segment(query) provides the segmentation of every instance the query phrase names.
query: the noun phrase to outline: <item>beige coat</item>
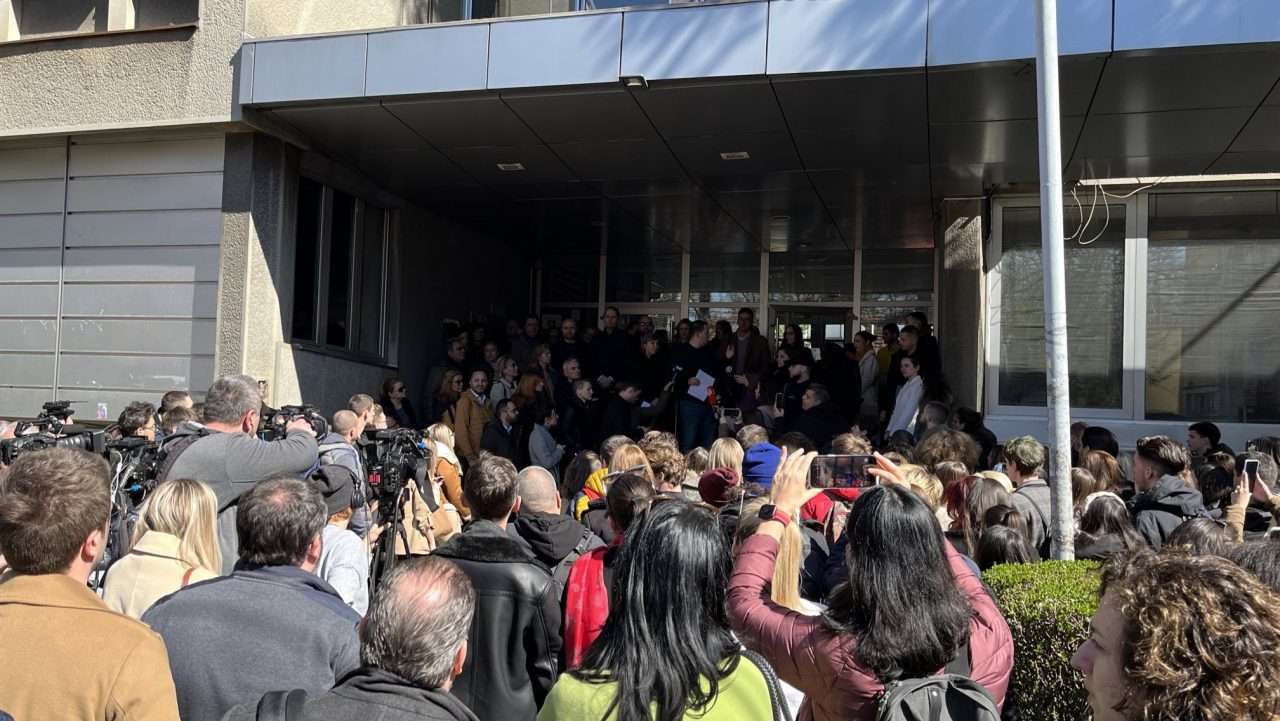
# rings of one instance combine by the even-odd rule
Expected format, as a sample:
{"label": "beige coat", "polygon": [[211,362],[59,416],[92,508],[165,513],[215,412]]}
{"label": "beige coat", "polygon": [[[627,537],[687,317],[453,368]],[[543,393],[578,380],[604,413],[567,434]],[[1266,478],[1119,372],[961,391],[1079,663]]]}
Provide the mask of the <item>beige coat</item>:
{"label": "beige coat", "polygon": [[[397,555],[423,555],[431,553],[440,545],[461,531],[462,520],[454,506],[447,502],[439,483],[431,481],[430,484],[438,510],[434,515],[413,482],[409,484],[410,496],[402,505],[402,517],[409,544],[406,550],[403,537],[397,534],[395,542]],[[395,529],[389,528],[384,533],[393,533]]]}
{"label": "beige coat", "polygon": [[143,623],[112,612],[84,584],[62,574],[35,575],[10,575],[0,580],[0,659],[4,659],[0,680],[0,708],[15,719],[75,719],[79,721],[177,721],[179,717],[175,689],[163,640]]}
{"label": "beige coat", "polygon": [[485,427],[493,417],[493,411],[488,406],[477,401],[475,395],[468,391],[461,396],[456,406],[455,424],[454,428],[457,452],[471,464],[477,462],[481,449],[481,441]]}
{"label": "beige coat", "polygon": [[177,536],[149,530],[129,553],[111,566],[105,581],[104,602],[113,610],[137,619],[158,600],[182,588],[184,576],[191,569],[186,585],[213,578],[219,575],[203,568],[193,568],[179,558],[178,551],[180,540]]}

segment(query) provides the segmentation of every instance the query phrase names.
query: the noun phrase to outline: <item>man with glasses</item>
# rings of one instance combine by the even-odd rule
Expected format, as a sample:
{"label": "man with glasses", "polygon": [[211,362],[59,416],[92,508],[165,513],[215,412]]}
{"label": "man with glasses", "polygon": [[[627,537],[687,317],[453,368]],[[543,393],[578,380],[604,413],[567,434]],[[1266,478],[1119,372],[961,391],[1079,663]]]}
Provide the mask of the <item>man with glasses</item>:
{"label": "man with glasses", "polygon": [[314,432],[307,420],[295,419],[285,426],[286,438],[269,443],[256,437],[260,419],[261,398],[256,380],[244,375],[228,375],[216,379],[207,393],[203,410],[203,426],[183,425],[163,444],[165,455],[157,472],[158,480],[189,478],[202,480],[213,489],[218,501],[218,535],[223,558],[223,574],[230,573],[239,554],[235,523],[237,498],[246,490],[263,480],[284,474],[301,476],[317,463],[318,447]]}

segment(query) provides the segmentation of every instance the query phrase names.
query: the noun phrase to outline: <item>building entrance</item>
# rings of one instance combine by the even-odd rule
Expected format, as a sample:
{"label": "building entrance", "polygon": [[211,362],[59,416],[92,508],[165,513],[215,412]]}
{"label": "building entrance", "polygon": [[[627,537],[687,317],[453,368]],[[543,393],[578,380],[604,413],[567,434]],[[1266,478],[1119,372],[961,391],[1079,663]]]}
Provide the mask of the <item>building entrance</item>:
{"label": "building entrance", "polygon": [[679,306],[675,304],[619,304],[620,325],[625,328],[632,322],[646,316],[651,319],[654,331],[665,331],[670,336],[679,317]]}
{"label": "building entrance", "polygon": [[820,355],[820,349],[825,342],[832,342],[841,345],[851,340],[856,319],[852,307],[827,306],[780,305],[770,305],[769,335],[776,344],[781,342],[787,326],[797,324],[806,343],[815,350],[815,356]]}

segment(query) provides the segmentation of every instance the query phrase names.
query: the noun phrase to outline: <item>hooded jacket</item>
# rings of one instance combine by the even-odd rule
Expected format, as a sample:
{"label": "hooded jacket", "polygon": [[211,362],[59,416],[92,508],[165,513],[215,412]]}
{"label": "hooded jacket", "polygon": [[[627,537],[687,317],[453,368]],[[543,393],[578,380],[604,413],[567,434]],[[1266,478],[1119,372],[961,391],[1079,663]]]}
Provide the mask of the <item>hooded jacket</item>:
{"label": "hooded jacket", "polygon": [[[343,679],[341,683],[331,690],[310,698],[305,702],[301,716],[297,721],[406,721],[476,721],[476,716],[448,691],[421,688],[394,674],[377,668],[363,667]],[[222,721],[254,721],[257,717],[257,702],[236,706]]]}
{"label": "hooded jacket", "polygon": [[1130,503],[1136,529],[1155,550],[1160,550],[1165,540],[1183,521],[1199,517],[1209,517],[1204,507],[1201,494],[1177,476],[1165,475],[1160,478],[1152,488],[1145,492],[1138,493]]}
{"label": "hooded jacket", "polygon": [[[518,534],[528,543],[536,558],[547,567],[553,568],[568,556],[590,531],[585,526],[566,515],[521,510],[513,524]],[[592,541],[586,550],[603,546],[604,542],[592,534]]]}

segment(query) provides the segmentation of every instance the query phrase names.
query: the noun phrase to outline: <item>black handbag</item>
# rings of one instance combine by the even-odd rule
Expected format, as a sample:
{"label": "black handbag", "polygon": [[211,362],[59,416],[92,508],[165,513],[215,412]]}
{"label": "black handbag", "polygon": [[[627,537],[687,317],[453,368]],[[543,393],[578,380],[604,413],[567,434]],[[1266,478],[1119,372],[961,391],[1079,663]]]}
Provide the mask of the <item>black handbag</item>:
{"label": "black handbag", "polygon": [[774,721],[792,721],[792,717],[782,690],[780,681],[769,663],[759,654],[749,649],[743,648],[740,654],[758,668],[764,677],[770,698]]}

